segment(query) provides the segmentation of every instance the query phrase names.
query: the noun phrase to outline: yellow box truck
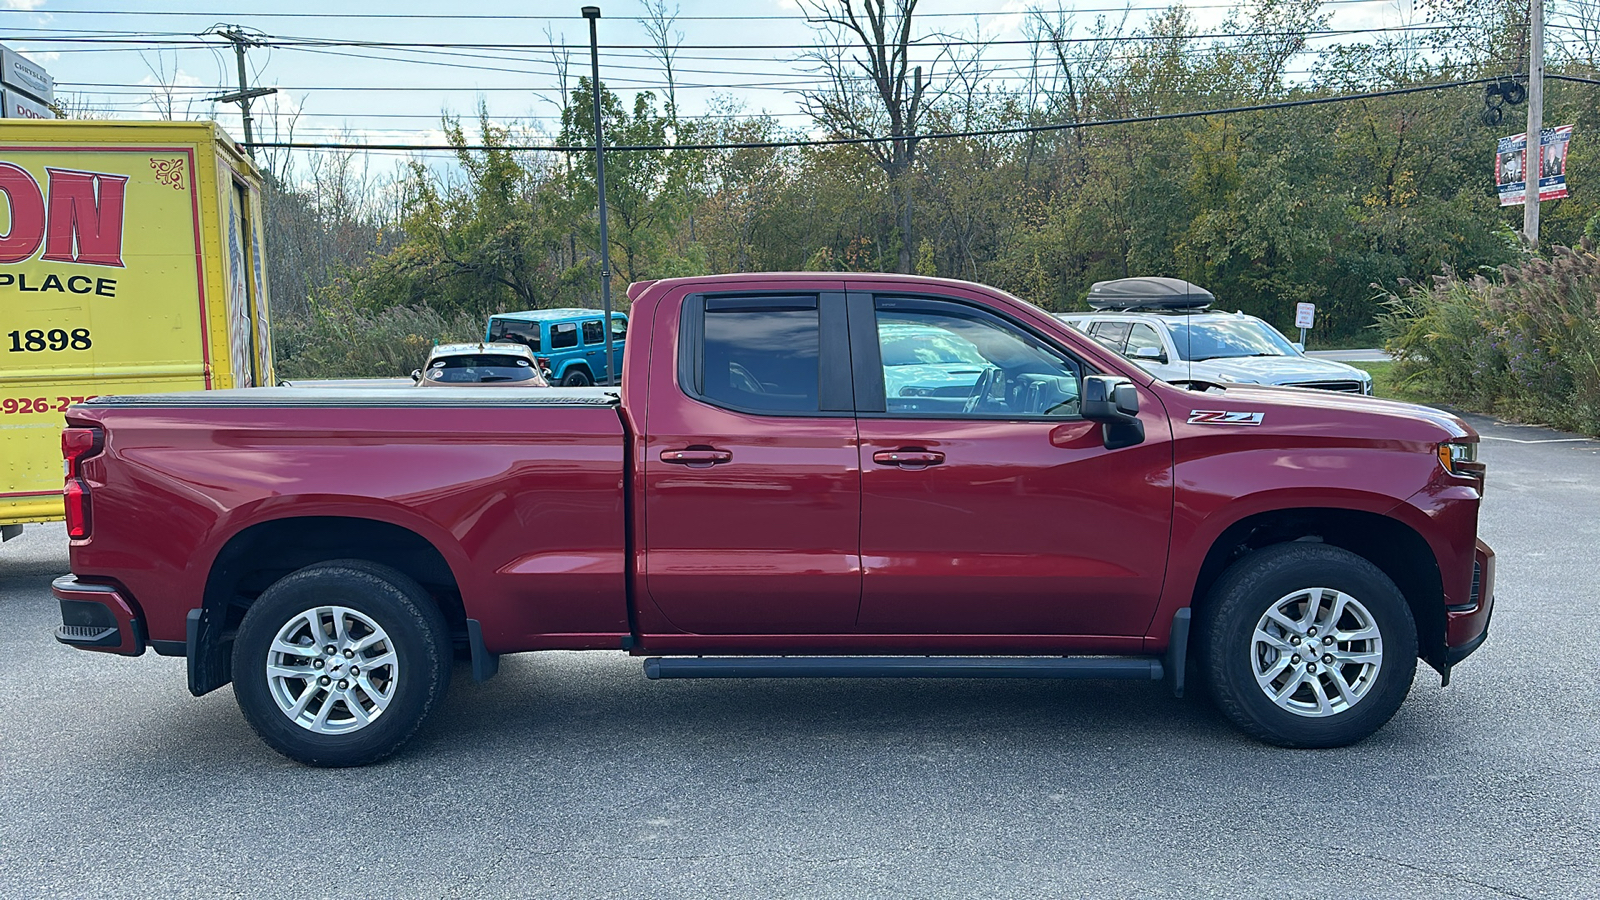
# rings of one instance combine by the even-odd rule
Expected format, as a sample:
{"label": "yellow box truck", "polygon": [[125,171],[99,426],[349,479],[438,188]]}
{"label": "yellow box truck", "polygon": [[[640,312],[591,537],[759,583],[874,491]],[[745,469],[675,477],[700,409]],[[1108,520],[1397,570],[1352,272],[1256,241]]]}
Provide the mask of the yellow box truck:
{"label": "yellow box truck", "polygon": [[262,182],[259,172],[219,127],[207,122],[4,121],[0,123],[0,536],[10,538],[25,524],[62,518],[60,436],[65,408],[90,396],[269,385],[274,383],[262,238]]}

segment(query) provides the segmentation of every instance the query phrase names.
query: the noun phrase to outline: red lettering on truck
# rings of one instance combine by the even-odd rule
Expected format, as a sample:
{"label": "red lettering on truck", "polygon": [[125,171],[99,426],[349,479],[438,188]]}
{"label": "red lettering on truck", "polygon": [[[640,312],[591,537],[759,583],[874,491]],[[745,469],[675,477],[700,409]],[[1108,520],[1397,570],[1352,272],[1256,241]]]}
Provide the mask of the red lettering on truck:
{"label": "red lettering on truck", "polygon": [[49,178],[49,211],[44,260],[122,267],[122,249],[124,199],[128,176],[60,169],[46,167]]}
{"label": "red lettering on truck", "polygon": [[0,162],[0,191],[10,208],[10,230],[0,237],[0,264],[20,263],[32,257],[43,243],[45,250],[42,260],[123,268],[122,251],[125,197],[128,176],[47,167],[49,198],[29,171],[10,162]]}
{"label": "red lettering on truck", "polygon": [[4,236],[0,236],[0,263],[18,263],[30,258],[38,249],[45,233],[45,207],[43,194],[37,182],[28,171],[12,163],[0,162],[0,194],[4,195],[9,207],[10,217],[10,229]]}

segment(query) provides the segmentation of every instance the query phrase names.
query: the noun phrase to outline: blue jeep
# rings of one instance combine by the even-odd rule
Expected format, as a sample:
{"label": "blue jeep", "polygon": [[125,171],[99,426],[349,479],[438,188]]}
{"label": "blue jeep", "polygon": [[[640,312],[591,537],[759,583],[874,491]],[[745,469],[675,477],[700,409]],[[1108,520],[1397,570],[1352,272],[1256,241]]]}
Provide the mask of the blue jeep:
{"label": "blue jeep", "polygon": [[604,345],[603,310],[563,308],[504,313],[492,316],[487,324],[486,340],[492,342],[514,342],[524,344],[534,351],[543,366],[551,372],[547,379],[553,384],[572,386],[615,383],[612,373],[620,368],[627,327],[627,316],[619,312],[612,312],[612,331],[614,366],[606,366]]}

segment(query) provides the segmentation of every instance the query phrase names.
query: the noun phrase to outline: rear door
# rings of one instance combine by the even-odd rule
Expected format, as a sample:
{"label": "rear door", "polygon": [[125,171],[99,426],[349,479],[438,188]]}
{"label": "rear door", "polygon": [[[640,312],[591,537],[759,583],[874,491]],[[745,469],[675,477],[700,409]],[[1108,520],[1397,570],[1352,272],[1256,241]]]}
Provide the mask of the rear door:
{"label": "rear door", "polygon": [[675,629],[702,634],[834,634],[853,630],[860,598],[860,477],[842,286],[818,291],[818,282],[800,282],[807,290],[688,295],[683,301],[675,330],[664,306],[652,336],[648,412],[643,454],[646,585],[650,600]]}
{"label": "rear door", "polygon": [[1079,395],[1086,364],[1034,327],[997,314],[976,296],[953,289],[945,296],[852,292],[849,297],[862,472],[861,540],[864,577],[859,629],[870,633],[1142,635],[1154,612],[1165,570],[1173,495],[1170,432],[1154,396],[1142,392],[1145,443],[1111,452],[1103,447],[1101,427],[1079,417]]}
{"label": "rear door", "polygon": [[605,335],[601,319],[584,320],[581,324],[584,356],[596,383],[607,383],[609,373],[604,353]]}

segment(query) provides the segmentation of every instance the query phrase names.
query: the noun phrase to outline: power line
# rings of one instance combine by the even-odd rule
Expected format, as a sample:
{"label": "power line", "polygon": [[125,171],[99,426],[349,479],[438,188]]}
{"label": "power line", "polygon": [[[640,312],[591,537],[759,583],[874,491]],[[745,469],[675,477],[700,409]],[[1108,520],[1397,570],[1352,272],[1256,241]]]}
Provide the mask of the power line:
{"label": "power line", "polygon": [[[1057,39],[1051,38],[1031,38],[996,40],[938,40],[912,39],[909,43],[914,49],[944,49],[960,47],[1023,46],[1092,43],[1150,42],[1158,44],[1176,41],[1234,38],[1257,40],[1278,37],[1305,39],[1379,33],[1429,32],[1455,29],[1453,25],[1400,25],[1375,28],[1229,32],[1164,35],[1137,34],[1092,36]],[[439,48],[444,49],[511,50],[572,50],[571,45],[530,43],[433,42],[313,39],[296,39],[269,37],[260,42],[263,47],[348,47],[382,49]],[[858,43],[746,44],[681,44],[678,49],[719,50],[780,50],[799,51],[860,49]],[[168,46],[212,46],[203,40],[155,39],[145,40],[97,37],[49,37],[29,39],[41,43],[142,44]],[[654,50],[654,44],[615,44],[602,46],[604,50]]]}
{"label": "power line", "polygon": [[[1121,125],[1137,124],[1360,101],[1498,82],[1500,77],[1455,81],[1370,92],[1183,112],[1165,113],[1081,122],[891,137],[835,138],[796,140],[665,145],[623,145],[606,147],[607,152],[707,151],[716,150],[768,149],[877,144],[909,140],[928,140],[1036,134]],[[593,152],[592,146],[542,145],[407,145],[318,142],[257,142],[255,147],[266,149],[421,151],[426,152],[495,151],[524,152]]]}
{"label": "power line", "polygon": [[[51,9],[47,11],[7,8],[0,13],[36,13],[44,15],[125,15],[206,18],[284,18],[303,19],[477,21],[584,21],[581,16],[467,14],[463,13],[320,13],[241,11],[217,12],[196,12],[172,10],[140,11],[133,13],[126,9],[72,10]],[[814,18],[803,15],[695,16],[670,16],[678,22],[701,21],[709,22],[774,21],[819,22]],[[962,12],[916,13],[913,19],[1004,17],[1030,14],[1025,10],[986,10]],[[1171,5],[1125,6],[1066,10],[1071,13],[1167,12]],[[1245,9],[1248,3],[1184,5],[1188,10]],[[1355,5],[1393,2],[1393,0],[1322,0],[1323,5]],[[645,22],[654,20],[644,16],[609,16],[611,20]]]}

